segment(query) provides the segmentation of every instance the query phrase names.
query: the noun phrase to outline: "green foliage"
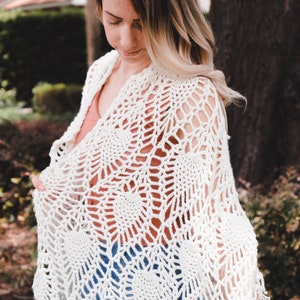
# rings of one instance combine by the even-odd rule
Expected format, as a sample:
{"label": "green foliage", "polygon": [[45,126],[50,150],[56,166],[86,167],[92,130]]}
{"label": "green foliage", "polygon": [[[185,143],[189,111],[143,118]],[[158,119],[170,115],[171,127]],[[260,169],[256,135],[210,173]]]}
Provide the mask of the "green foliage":
{"label": "green foliage", "polygon": [[67,123],[57,122],[53,122],[42,120],[38,120],[33,122],[20,121],[15,123],[6,121],[0,124],[0,192],[0,219],[4,219],[8,221],[14,221],[21,215],[26,219],[27,223],[32,225],[34,221],[32,210],[32,199],[31,192],[33,188],[30,178],[30,174],[34,172],[38,172],[45,168],[49,163],[49,157],[48,155],[50,147],[53,141],[62,135],[67,126]]}
{"label": "green foliage", "polygon": [[7,90],[3,88],[0,88],[0,123],[1,123],[5,120],[15,121],[23,119],[24,120],[30,120],[37,119],[37,114],[33,114],[31,108],[25,108],[23,107],[24,103],[20,102],[17,102],[16,95],[16,89]]}
{"label": "green foliage", "polygon": [[250,219],[251,219],[259,241],[259,257],[260,267],[265,276],[266,286],[272,295],[272,299],[277,300],[300,299],[300,194],[300,170],[293,167],[287,169],[286,173],[278,178],[267,195],[264,195],[257,191],[249,189],[242,199]]}
{"label": "green foliage", "polygon": [[31,108],[24,108],[20,105],[18,104],[15,106],[0,107],[0,124],[4,122],[6,121],[4,120],[16,121],[21,120],[32,121],[37,120],[41,118],[41,116],[36,113],[33,113]]}
{"label": "green foliage", "polygon": [[21,12],[21,10],[19,9],[10,10],[6,11],[7,10],[0,9],[0,20],[3,22],[7,22],[8,20],[12,20],[16,18],[17,18],[17,17]]}
{"label": "green foliage", "polygon": [[16,89],[13,89],[7,90],[3,88],[0,88],[0,108],[4,107],[8,107],[15,106],[17,102],[16,99]]}
{"label": "green foliage", "polygon": [[79,107],[81,98],[82,86],[80,85],[67,85],[63,83],[52,84],[48,83],[40,83],[35,87],[33,89],[33,105],[36,111],[42,114],[64,114],[69,112],[75,114],[73,113],[77,112]]}
{"label": "green foliage", "polygon": [[76,8],[70,9],[63,9],[52,11],[42,11],[36,10],[28,12],[17,11],[13,13],[9,12],[0,12],[0,55],[1,59],[0,72],[0,86],[10,89],[17,88],[17,99],[26,101],[29,105],[32,97],[32,88],[39,82],[61,82],[82,84],[84,80],[86,72],[86,51],[85,22],[83,10]]}

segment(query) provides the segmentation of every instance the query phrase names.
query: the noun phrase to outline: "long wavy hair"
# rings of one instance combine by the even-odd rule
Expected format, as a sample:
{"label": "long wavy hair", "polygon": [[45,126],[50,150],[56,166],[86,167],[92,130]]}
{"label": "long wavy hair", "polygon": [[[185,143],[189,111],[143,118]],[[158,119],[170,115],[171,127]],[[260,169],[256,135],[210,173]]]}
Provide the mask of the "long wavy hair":
{"label": "long wavy hair", "polygon": [[[228,86],[223,72],[215,68],[214,63],[215,39],[211,28],[207,20],[201,10],[198,0],[131,0],[133,6],[140,18],[146,47],[152,62],[158,66],[170,76],[179,77],[183,77],[201,76],[209,78],[216,88],[225,105],[236,102],[240,99],[246,99],[242,95]],[[96,0],[98,7],[100,19],[102,14],[102,0]]]}

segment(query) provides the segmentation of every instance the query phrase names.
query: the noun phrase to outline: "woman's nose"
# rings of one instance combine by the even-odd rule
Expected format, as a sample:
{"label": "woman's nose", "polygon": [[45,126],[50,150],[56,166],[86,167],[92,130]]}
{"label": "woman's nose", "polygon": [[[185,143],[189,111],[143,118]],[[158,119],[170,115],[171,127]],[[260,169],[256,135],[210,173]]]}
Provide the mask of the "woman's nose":
{"label": "woman's nose", "polygon": [[136,38],[135,33],[132,27],[127,25],[122,28],[122,30],[120,39],[120,43],[123,49],[125,50],[129,49],[128,50],[134,47],[136,43]]}

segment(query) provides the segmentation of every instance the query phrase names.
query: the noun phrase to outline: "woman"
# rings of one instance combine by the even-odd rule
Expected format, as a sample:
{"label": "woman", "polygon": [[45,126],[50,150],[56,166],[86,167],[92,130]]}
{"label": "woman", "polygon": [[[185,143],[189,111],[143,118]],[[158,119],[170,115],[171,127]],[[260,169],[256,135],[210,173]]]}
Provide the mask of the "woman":
{"label": "woman", "polygon": [[52,145],[50,166],[35,180],[34,201],[38,226],[38,264],[33,287],[36,299],[209,299],[268,299],[264,292],[263,279],[257,268],[257,242],[251,225],[239,203],[228,153],[228,139],[224,106],[243,96],[226,86],[223,73],[214,69],[212,49],[214,41],[212,33],[195,0],[97,0],[100,19],[103,23],[108,41],[114,50],[95,62],[88,71],[80,111],[63,136]]}

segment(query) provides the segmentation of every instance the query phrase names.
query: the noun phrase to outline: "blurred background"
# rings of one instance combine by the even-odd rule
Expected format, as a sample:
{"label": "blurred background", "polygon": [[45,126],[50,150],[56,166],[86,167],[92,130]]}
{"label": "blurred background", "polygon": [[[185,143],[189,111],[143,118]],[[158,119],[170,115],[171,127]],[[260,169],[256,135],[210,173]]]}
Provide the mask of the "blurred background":
{"label": "blurred background", "polygon": [[[300,100],[300,0],[253,1],[243,0],[200,0],[199,3],[212,26],[216,38],[215,61],[216,68],[223,70],[230,86],[244,94],[248,100],[246,108],[232,105],[227,108],[229,127],[231,160],[241,201],[255,229],[259,243],[259,266],[264,275],[267,289],[273,300],[300,300]],[[0,0],[0,299],[33,299],[31,287],[36,261],[36,224],[33,212],[31,175],[39,172],[49,164],[48,154],[52,142],[62,134],[78,110],[87,68],[92,62],[110,49],[104,36],[102,27],[98,20],[94,1],[87,0]]]}

